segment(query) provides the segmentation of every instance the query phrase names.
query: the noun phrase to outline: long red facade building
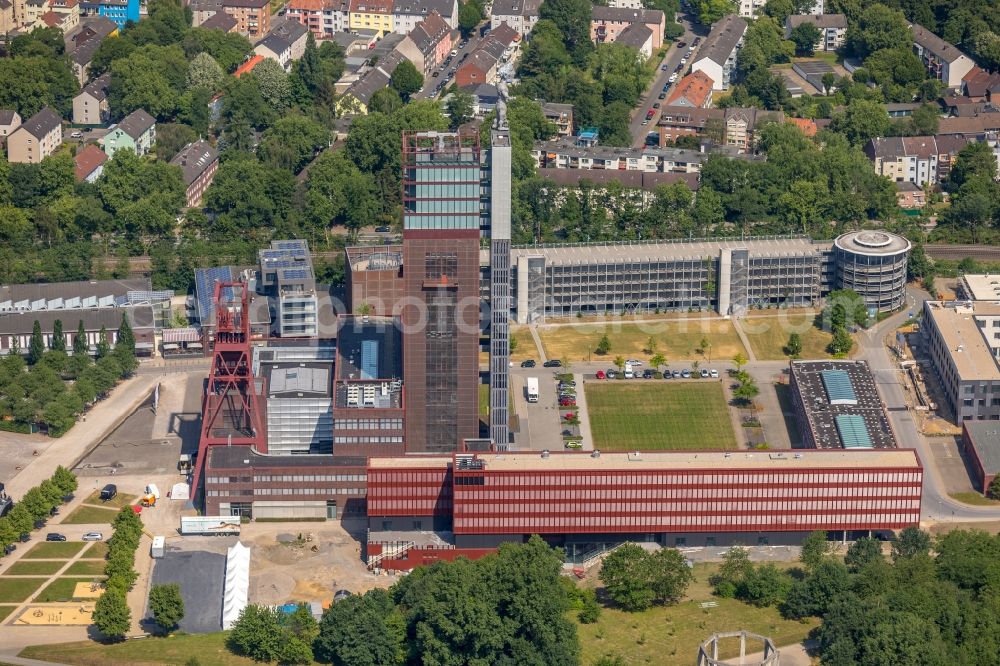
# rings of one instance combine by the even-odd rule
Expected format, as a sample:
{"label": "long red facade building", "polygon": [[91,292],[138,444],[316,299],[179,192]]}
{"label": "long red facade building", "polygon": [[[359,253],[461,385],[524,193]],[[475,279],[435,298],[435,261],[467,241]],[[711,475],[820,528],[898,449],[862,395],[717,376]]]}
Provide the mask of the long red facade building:
{"label": "long red facade building", "polygon": [[919,524],[921,508],[922,466],[914,450],[800,450],[739,452],[527,453],[485,454],[370,459],[367,474],[367,506],[371,541],[408,531],[451,530],[457,547],[482,548],[539,534],[556,544],[608,542],[625,539],[655,541],[668,546],[706,546],[731,544],[794,543],[813,530],[882,532]]}

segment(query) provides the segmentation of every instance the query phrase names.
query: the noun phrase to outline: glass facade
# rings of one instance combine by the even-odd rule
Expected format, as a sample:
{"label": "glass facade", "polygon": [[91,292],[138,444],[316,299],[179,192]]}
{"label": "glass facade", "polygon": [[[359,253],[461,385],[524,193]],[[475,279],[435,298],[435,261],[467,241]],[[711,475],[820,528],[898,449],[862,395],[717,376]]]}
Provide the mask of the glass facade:
{"label": "glass facade", "polygon": [[477,146],[467,145],[468,137],[456,134],[434,135],[404,136],[404,183],[403,188],[404,230],[479,230],[481,215],[481,165]]}

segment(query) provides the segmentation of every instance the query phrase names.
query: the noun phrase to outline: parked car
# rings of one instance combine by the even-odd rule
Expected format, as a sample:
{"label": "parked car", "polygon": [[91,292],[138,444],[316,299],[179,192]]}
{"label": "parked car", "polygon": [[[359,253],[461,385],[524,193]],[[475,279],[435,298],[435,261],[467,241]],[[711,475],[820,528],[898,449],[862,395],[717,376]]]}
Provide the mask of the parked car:
{"label": "parked car", "polygon": [[689,370],[685,369],[680,372],[682,378],[689,378],[691,377],[691,373]]}
{"label": "parked car", "polygon": [[700,374],[701,378],[709,378],[709,371],[706,369],[701,369]]}
{"label": "parked car", "polygon": [[633,366],[641,366],[645,364],[640,360],[636,359],[630,359],[626,361]]}
{"label": "parked car", "polygon": [[677,378],[681,377],[681,372],[677,370],[673,370],[671,374],[672,378]]}
{"label": "parked car", "polygon": [[655,114],[655,110],[653,108],[649,108],[646,114],[646,119],[648,120],[652,119]]}
{"label": "parked car", "polygon": [[667,95],[665,92],[661,92],[658,96],[659,101],[660,100],[664,100],[665,99]]}
{"label": "parked car", "polygon": [[458,52],[457,50],[452,50],[449,55],[452,58],[456,56],[457,56]]}
{"label": "parked car", "polygon": [[351,596],[352,592],[342,589],[336,591],[333,597],[333,602],[336,603],[341,601]]}
{"label": "parked car", "polygon": [[553,359],[544,362],[542,366],[548,368],[555,367],[562,367],[561,360],[557,359]]}
{"label": "parked car", "polygon": [[19,541],[23,543],[29,541],[31,537],[30,538],[30,533],[26,532],[22,532],[19,536]]}
{"label": "parked car", "polygon": [[34,529],[40,529],[46,525],[46,520],[44,519],[39,519],[34,521],[33,526]]}
{"label": "parked car", "polygon": [[73,138],[77,139],[82,138],[83,134],[81,131],[75,131],[70,134],[71,138]]}
{"label": "parked car", "polygon": [[709,372],[711,378],[719,378],[720,375],[718,370],[716,369],[711,369]]}
{"label": "parked car", "polygon": [[65,535],[58,533],[48,533],[46,536],[46,542],[64,542],[68,540]]}
{"label": "parked car", "polygon": [[618,371],[610,369],[605,373],[606,378],[609,379],[616,379],[618,374]]}
{"label": "parked car", "polygon": [[376,233],[387,233],[391,232],[391,227],[386,225],[382,225],[375,228]]}
{"label": "parked car", "polygon": [[671,74],[672,75],[668,78],[668,82],[672,84],[676,81],[678,77],[676,72],[675,72]]}
{"label": "parked car", "polygon": [[117,488],[115,484],[108,484],[101,490],[100,497],[101,501],[108,501],[114,498],[117,494]]}
{"label": "parked car", "polygon": [[645,379],[652,379],[654,375],[654,371],[651,369],[647,369],[643,371],[642,376]]}
{"label": "parked car", "polygon": [[661,67],[661,71],[667,71],[669,66],[667,65],[669,64],[664,63]]}
{"label": "parked car", "polygon": [[606,379],[606,374],[603,370],[598,370],[596,373],[596,379],[602,380]]}
{"label": "parked car", "polygon": [[439,76],[440,72],[441,71],[434,71],[432,74],[432,78],[435,78]]}
{"label": "parked car", "polygon": [[82,535],[82,541],[103,541],[103,536],[101,532],[88,532]]}
{"label": "parked car", "polygon": [[680,41],[676,43],[676,45],[678,48],[682,48],[686,46],[688,44],[684,41]]}
{"label": "parked car", "polygon": [[698,46],[700,44],[701,40],[701,38],[696,36],[692,43],[694,46]]}
{"label": "parked car", "polygon": [[576,386],[576,382],[572,380],[561,380],[559,383],[560,388],[565,387],[574,387]]}
{"label": "parked car", "polygon": [[520,367],[525,368],[532,368],[536,367],[536,361],[532,359],[528,359],[521,362]]}
{"label": "parked car", "polygon": [[575,399],[568,398],[560,399],[559,404],[562,407],[575,407],[576,403]]}
{"label": "parked car", "polygon": [[659,109],[661,105],[659,104],[661,103],[657,102],[653,104],[653,108],[655,109]]}

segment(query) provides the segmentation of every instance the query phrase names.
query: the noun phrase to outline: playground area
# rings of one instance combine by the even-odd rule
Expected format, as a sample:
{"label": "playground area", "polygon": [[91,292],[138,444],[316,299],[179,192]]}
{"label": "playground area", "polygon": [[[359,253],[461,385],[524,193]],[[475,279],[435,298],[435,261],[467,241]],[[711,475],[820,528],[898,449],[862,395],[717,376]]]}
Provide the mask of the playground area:
{"label": "playground area", "polygon": [[[15,625],[88,625],[92,623],[92,616],[95,604],[91,602],[72,602],[66,603],[28,605],[24,610],[11,624]],[[89,593],[89,584],[85,584],[88,588]]]}

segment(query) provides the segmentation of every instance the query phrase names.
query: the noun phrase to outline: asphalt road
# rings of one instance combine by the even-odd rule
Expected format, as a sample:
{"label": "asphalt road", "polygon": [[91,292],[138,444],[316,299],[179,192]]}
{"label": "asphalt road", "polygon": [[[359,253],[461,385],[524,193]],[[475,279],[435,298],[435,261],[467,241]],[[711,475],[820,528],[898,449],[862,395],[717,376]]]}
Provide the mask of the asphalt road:
{"label": "asphalt road", "polygon": [[[692,41],[696,36],[700,36],[703,44],[704,38],[708,33],[708,29],[700,24],[693,24],[693,14],[682,13],[680,23],[685,29],[685,34],[672,45],[666,56],[657,66],[656,75],[651,85],[646,91],[632,114],[629,130],[634,142],[634,146],[640,148],[645,146],[645,140],[650,131],[656,131],[656,126],[659,116],[659,110],[654,109],[654,117],[644,125],[647,112],[657,102],[663,104],[666,100],[659,100],[658,96],[671,75],[675,70],[691,45]],[[692,60],[689,59],[678,75],[679,80]],[[679,42],[685,42],[686,46],[679,48],[675,45]],[[662,68],[663,64],[668,65],[665,72]],[[693,55],[697,55],[698,47]]]}
{"label": "asphalt road", "polygon": [[[444,68],[439,67],[434,70],[440,73],[435,77],[432,76],[425,78],[423,90],[411,97],[411,99],[418,100],[433,98],[438,97],[443,90],[435,92],[437,86],[444,83],[448,76],[453,76],[458,67],[461,63],[464,55],[472,52],[476,47],[481,39],[477,29],[470,37],[467,44],[463,47],[457,44],[454,49],[458,52],[450,64]],[[450,80],[444,87],[451,84]]]}

